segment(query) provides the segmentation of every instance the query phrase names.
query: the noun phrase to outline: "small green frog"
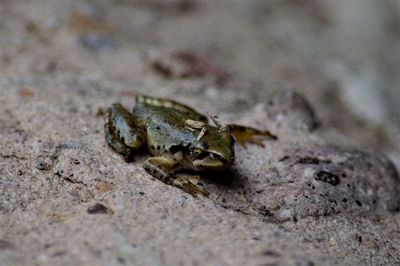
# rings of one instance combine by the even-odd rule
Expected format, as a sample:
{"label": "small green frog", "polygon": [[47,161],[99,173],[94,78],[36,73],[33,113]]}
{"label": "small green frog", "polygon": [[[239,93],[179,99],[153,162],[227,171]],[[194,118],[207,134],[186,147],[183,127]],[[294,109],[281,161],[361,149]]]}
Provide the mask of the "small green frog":
{"label": "small green frog", "polygon": [[142,95],[137,95],[134,109],[131,113],[119,103],[112,104],[108,111],[107,120],[105,124],[105,139],[109,146],[118,153],[124,156],[126,161],[130,161],[139,149],[144,148],[153,156],[145,160],[143,167],[150,174],[167,184],[175,186],[193,195],[199,194],[207,196],[207,192],[192,180],[199,177],[176,175],[177,171],[184,169],[197,171],[208,170],[223,170],[229,168],[234,162],[234,141],[244,146],[246,142],[264,146],[260,139],[255,137],[278,139],[269,132],[237,125],[229,125],[221,126],[215,117],[210,117],[215,126],[209,124],[207,117],[187,106],[172,100],[156,98]]}

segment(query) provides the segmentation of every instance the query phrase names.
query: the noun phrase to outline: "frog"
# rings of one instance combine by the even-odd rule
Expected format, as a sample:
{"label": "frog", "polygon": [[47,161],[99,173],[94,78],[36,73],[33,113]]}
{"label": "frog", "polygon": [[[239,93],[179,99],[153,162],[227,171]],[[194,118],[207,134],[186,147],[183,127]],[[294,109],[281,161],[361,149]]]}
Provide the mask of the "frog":
{"label": "frog", "polygon": [[267,130],[260,130],[255,128],[233,124],[221,125],[216,116],[202,114],[185,104],[169,99],[153,97],[139,94],[135,96],[135,105],[131,112],[119,103],[114,103],[107,109],[106,120],[104,125],[105,139],[109,147],[124,158],[126,162],[131,162],[135,155],[143,151],[151,155],[142,165],[145,171],[166,184],[177,187],[190,194],[206,196],[210,194],[198,182],[200,175],[181,175],[181,171],[187,170],[197,173],[205,171],[223,171],[228,169],[233,165],[235,158],[234,144],[238,143],[244,147],[249,143],[264,147],[263,140],[269,139],[277,140],[276,136]]}

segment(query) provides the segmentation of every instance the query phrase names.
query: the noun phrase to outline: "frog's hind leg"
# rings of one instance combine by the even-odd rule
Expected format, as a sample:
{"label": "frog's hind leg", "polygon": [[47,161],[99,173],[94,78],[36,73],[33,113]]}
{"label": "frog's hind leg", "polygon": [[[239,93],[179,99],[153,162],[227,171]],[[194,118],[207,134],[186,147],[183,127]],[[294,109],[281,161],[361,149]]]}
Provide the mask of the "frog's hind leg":
{"label": "frog's hind leg", "polygon": [[251,143],[259,146],[264,147],[263,140],[268,139],[277,140],[278,138],[267,130],[260,130],[250,127],[248,127],[232,124],[226,126],[236,142],[238,142],[241,146],[246,147],[246,143]]}
{"label": "frog's hind leg", "polygon": [[174,186],[179,188],[186,192],[195,196],[199,195],[208,196],[209,193],[202,188],[195,184],[191,180],[195,178],[192,177],[181,175],[178,176],[173,173],[180,169],[180,164],[170,156],[160,156],[158,157],[153,157],[149,158],[144,162],[143,166],[146,171],[153,176],[165,183],[165,184]]}
{"label": "frog's hind leg", "polygon": [[108,115],[107,120],[104,126],[105,134],[105,138],[107,143],[113,150],[122,155],[123,155],[126,161],[130,161],[133,157],[133,153],[143,145],[145,140],[146,135],[144,130],[140,129],[138,122],[134,115],[132,114],[125,108],[120,104],[117,103],[112,105],[108,110]]}
{"label": "frog's hind leg", "polygon": [[137,95],[136,98],[136,103],[138,104],[142,104],[144,103],[149,105],[162,107],[171,108],[181,112],[185,113],[190,119],[198,121],[207,122],[207,117],[197,112],[197,111],[190,107],[181,103],[174,101],[174,100],[158,98],[142,95]]}
{"label": "frog's hind leg", "polygon": [[112,129],[110,129],[105,123],[105,138],[108,145],[110,147],[116,152],[124,157],[125,161],[130,162],[133,158],[133,153],[132,149],[131,149],[123,143],[116,140],[115,134]]}

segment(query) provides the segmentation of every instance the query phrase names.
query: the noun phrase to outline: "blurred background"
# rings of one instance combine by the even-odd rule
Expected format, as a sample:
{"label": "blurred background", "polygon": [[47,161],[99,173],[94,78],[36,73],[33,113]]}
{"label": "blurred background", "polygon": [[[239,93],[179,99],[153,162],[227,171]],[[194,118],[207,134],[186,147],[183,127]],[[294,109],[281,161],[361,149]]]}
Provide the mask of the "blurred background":
{"label": "blurred background", "polygon": [[[333,128],[337,133],[348,137],[349,144],[385,152],[400,166],[400,107],[400,61],[399,30],[400,5],[398,0],[300,1],[247,1],[123,0],[61,1],[39,0],[24,1],[0,0],[0,60],[1,82],[9,84],[13,82],[26,89],[31,84],[40,82],[38,77],[45,74],[57,84],[57,80],[70,80],[70,90],[82,88],[79,84],[91,84],[92,91],[79,91],[93,98],[110,96],[103,89],[96,90],[96,86],[119,91],[121,98],[138,92],[190,101],[194,97],[204,103],[204,108],[234,115],[268,100],[269,95],[274,91],[291,90],[301,93],[310,101],[323,128]],[[335,143],[336,134],[330,131],[329,135]],[[29,88],[21,92],[29,96]]]}

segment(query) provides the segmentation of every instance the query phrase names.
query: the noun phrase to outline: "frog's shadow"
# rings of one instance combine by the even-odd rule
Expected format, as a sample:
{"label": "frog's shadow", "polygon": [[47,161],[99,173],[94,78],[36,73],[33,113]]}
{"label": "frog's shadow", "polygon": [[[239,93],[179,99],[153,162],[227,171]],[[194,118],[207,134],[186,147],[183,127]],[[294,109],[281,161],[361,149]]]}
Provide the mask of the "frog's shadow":
{"label": "frog's shadow", "polygon": [[220,171],[202,171],[200,174],[200,178],[201,176],[200,182],[203,182],[209,185],[214,185],[216,186],[218,190],[233,190],[242,189],[246,186],[246,181],[238,172],[233,169],[226,169],[228,170]]}
{"label": "frog's shadow", "polygon": [[229,169],[221,172],[205,171],[200,174],[201,178],[199,182],[203,185],[204,189],[209,193],[209,198],[216,204],[224,208],[226,208],[243,213],[249,214],[251,213],[250,209],[253,204],[251,198],[249,198],[249,189],[248,179],[233,169]]}

